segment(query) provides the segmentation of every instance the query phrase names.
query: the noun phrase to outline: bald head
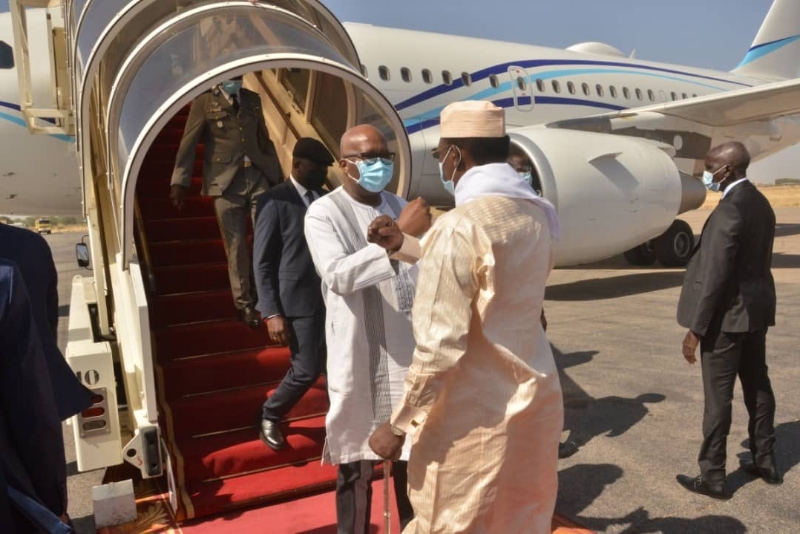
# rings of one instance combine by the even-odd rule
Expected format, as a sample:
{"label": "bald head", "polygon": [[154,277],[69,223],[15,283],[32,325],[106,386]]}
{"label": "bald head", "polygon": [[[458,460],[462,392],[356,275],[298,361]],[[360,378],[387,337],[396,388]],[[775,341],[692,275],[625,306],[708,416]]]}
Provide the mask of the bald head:
{"label": "bald head", "polygon": [[711,167],[710,171],[714,172],[724,166],[729,166],[733,179],[737,179],[745,177],[750,163],[750,156],[745,146],[741,142],[735,141],[724,143],[712,148],[708,153],[706,157],[706,165],[707,169]]}
{"label": "bald head", "polygon": [[355,154],[384,153],[388,152],[388,145],[384,136],[378,129],[371,125],[358,125],[346,131],[342,137],[340,144],[341,153],[343,158],[349,157]]}

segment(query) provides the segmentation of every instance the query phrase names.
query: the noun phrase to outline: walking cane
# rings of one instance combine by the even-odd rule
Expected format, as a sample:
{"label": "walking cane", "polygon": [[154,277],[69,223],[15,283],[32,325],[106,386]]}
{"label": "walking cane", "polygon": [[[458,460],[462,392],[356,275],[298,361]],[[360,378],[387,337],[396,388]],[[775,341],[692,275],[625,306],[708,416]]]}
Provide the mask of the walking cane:
{"label": "walking cane", "polygon": [[391,472],[391,461],[385,460],[383,464],[384,492],[384,530],[385,534],[390,534],[390,501],[389,480]]}

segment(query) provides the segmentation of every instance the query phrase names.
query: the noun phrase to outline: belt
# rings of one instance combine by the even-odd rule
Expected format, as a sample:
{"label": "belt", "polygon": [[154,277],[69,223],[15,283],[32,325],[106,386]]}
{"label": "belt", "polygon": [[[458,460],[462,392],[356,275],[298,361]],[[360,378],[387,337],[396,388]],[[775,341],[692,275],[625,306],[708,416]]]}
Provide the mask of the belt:
{"label": "belt", "polygon": [[242,166],[243,168],[247,168],[251,166],[252,165],[252,161],[243,160]]}

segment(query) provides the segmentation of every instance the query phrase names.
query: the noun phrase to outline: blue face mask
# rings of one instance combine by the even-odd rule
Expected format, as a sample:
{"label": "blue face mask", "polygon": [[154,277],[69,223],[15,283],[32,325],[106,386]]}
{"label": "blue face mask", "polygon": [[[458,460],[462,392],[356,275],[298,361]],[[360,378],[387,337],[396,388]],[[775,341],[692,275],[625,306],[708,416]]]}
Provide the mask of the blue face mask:
{"label": "blue face mask", "polygon": [[365,160],[353,161],[348,160],[358,168],[360,178],[357,179],[348,174],[349,177],[357,182],[364,189],[372,193],[379,193],[384,190],[391,180],[393,173],[393,162],[385,160],[377,157],[370,165]]}
{"label": "blue face mask", "polygon": [[242,80],[229,80],[222,82],[221,87],[224,91],[230,95],[238,93],[241,88],[242,84]]}
{"label": "blue face mask", "polygon": [[[460,162],[456,165],[453,172],[453,176],[451,176],[450,180],[445,180],[443,160],[448,156],[454,145],[451,145],[448,149],[441,161],[438,162],[439,165],[440,177],[441,182],[445,190],[453,196],[455,196],[455,187],[454,176]],[[461,158],[460,151],[459,149],[459,158]]]}
{"label": "blue face mask", "polygon": [[523,180],[529,185],[532,185],[532,174],[529,170],[529,172],[520,172],[518,173]]}
{"label": "blue face mask", "polygon": [[702,181],[704,186],[710,191],[715,192],[719,192],[721,188],[721,184],[714,182],[714,176],[722,170],[724,170],[726,166],[724,166],[713,173],[708,171],[704,171]]}

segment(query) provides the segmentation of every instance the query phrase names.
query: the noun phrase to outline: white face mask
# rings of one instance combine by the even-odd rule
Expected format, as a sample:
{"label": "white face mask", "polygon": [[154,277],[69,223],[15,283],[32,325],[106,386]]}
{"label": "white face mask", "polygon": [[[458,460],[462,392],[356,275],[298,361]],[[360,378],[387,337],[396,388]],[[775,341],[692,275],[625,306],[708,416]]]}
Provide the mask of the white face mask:
{"label": "white face mask", "polygon": [[455,145],[451,145],[448,149],[441,161],[438,162],[439,166],[440,175],[440,179],[445,190],[452,195],[455,196],[455,188],[454,177],[458,167],[461,161],[461,154],[459,148],[459,162],[454,168],[452,175],[449,180],[445,180],[443,162],[449,154]]}
{"label": "white face mask", "polygon": [[728,165],[724,165],[723,167],[712,173],[708,171],[704,171],[702,181],[704,186],[709,190],[713,192],[719,192],[721,188],[721,184],[713,181],[716,174],[725,169]]}

